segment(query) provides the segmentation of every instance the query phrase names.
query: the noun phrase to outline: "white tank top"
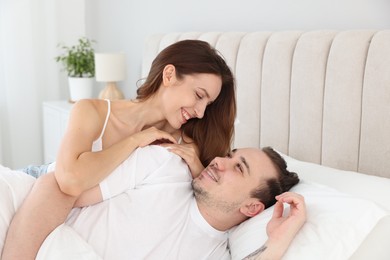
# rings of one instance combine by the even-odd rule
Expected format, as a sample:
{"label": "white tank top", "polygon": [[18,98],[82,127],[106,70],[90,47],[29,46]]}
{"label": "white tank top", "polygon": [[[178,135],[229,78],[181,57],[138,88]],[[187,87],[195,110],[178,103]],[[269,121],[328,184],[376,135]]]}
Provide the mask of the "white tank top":
{"label": "white tank top", "polygon": [[92,147],[91,151],[95,152],[103,150],[103,147],[102,138],[104,134],[108,121],[110,114],[110,109],[111,111],[110,104],[110,100],[106,99],[108,108],[107,109],[107,113],[106,118],[104,123],[103,128],[99,137],[94,141],[93,140]]}
{"label": "white tank top", "polygon": [[[110,100],[106,99],[108,107],[107,112],[106,118],[104,123],[103,128],[100,135],[92,144],[92,151],[94,152],[103,150],[103,146],[102,139],[103,136],[109,119],[111,107],[110,106]],[[181,135],[178,141],[178,144],[181,144],[182,140],[182,139]]]}
{"label": "white tank top", "polygon": [[[111,106],[110,101],[111,100],[105,99],[107,102],[107,112],[104,124],[101,132],[99,137],[95,140],[93,141],[91,149],[92,152],[95,152],[103,150],[103,145],[102,138],[104,134],[109,118],[111,110]],[[55,161],[48,166],[48,171],[53,171],[55,168]],[[178,141],[178,144],[181,144],[182,140],[182,138],[181,135]]]}
{"label": "white tank top", "polygon": [[[110,113],[111,108],[110,107],[110,101],[106,99],[108,107],[106,118],[104,123],[103,128],[100,135],[92,144],[91,151],[94,152],[100,151],[103,149],[102,138],[104,134],[108,121]],[[55,170],[56,162],[51,162],[48,167],[47,172],[53,171]]]}

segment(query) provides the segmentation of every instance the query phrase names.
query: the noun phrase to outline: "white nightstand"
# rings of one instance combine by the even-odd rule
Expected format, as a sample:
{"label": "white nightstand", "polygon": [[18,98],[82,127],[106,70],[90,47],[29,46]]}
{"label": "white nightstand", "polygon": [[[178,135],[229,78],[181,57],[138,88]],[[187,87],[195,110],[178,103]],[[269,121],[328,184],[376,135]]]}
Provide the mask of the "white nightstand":
{"label": "white nightstand", "polygon": [[43,103],[43,123],[44,157],[44,163],[55,162],[60,143],[66,129],[72,104],[67,101],[48,101]]}

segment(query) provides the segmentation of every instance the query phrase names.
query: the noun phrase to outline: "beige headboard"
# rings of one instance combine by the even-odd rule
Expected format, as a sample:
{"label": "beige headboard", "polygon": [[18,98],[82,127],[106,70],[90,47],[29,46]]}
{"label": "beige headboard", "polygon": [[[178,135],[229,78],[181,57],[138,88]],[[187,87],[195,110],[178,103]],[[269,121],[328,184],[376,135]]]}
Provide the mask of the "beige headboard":
{"label": "beige headboard", "polygon": [[368,30],[354,31],[319,31],[241,32],[171,33],[151,36],[145,44],[142,72],[143,76],[147,74],[152,60],[161,49],[174,42],[185,39],[198,39],[207,41],[222,53],[235,74],[237,87],[238,114],[234,147],[255,146],[271,146],[282,152],[298,159],[345,170],[357,171],[368,174],[390,177],[390,30],[378,31]]}

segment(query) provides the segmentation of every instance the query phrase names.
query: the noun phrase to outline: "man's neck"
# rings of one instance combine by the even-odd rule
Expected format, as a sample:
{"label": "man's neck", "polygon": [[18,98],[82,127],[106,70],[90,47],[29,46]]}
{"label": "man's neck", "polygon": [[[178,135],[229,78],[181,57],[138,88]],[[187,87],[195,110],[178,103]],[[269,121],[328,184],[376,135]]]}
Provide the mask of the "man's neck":
{"label": "man's neck", "polygon": [[222,231],[227,231],[231,228],[239,224],[244,221],[245,221],[246,217],[245,219],[239,212],[234,213],[226,213],[215,207],[211,207],[208,205],[196,199],[196,202],[199,210],[204,219],[208,222],[208,224],[217,230]]}

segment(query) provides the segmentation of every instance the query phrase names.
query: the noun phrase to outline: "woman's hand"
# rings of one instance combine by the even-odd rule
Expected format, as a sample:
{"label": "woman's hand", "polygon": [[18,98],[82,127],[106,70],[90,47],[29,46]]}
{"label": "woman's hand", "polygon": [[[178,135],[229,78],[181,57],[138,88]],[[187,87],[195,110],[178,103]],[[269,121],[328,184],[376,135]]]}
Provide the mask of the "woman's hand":
{"label": "woman's hand", "polygon": [[191,143],[173,144],[166,143],[161,145],[168,148],[168,150],[176,154],[182,158],[187,164],[189,167],[193,178],[197,177],[204,168],[199,158],[198,151],[195,144]]}
{"label": "woman's hand", "polygon": [[131,137],[134,141],[136,145],[137,146],[142,147],[146,146],[150,144],[171,143],[176,144],[177,142],[174,137],[170,134],[164,131],[160,130],[155,127],[151,127],[131,135]]}

